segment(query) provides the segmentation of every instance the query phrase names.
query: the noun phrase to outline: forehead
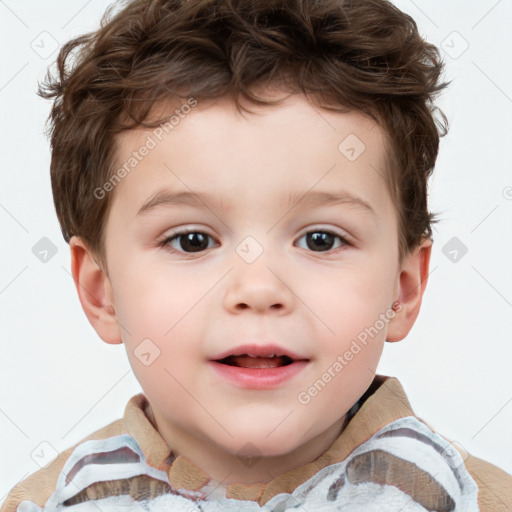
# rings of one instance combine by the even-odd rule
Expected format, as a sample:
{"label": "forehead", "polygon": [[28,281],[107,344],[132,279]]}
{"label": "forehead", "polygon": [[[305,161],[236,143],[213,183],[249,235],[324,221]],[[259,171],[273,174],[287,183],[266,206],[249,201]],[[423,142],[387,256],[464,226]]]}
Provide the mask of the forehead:
{"label": "forehead", "polygon": [[[219,201],[244,197],[247,206],[255,196],[279,200],[280,191],[287,190],[296,198],[304,191],[317,189],[334,190],[337,186],[351,191],[381,209],[386,207],[386,149],[383,131],[376,122],[361,113],[353,111],[345,113],[329,111],[313,105],[303,95],[295,94],[286,97],[282,104],[275,106],[248,106],[253,113],[238,111],[233,101],[227,98],[198,102],[195,106],[181,109],[179,104],[159,103],[153,111],[154,116],[164,120],[164,124],[154,129],[132,129],[117,136],[115,169],[125,167],[130,173],[115,186],[114,195],[127,205],[140,208],[149,197],[164,185],[178,190],[224,192]],[[283,94],[270,91],[265,97],[271,99],[284,98]],[[138,155],[145,146],[150,148],[142,158]],[[136,164],[130,169],[129,160]]]}

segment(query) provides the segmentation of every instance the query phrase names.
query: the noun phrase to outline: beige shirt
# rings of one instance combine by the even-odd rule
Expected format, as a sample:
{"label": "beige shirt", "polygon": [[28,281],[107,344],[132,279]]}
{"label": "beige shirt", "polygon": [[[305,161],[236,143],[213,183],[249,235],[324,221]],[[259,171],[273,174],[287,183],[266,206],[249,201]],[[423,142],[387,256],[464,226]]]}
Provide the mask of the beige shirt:
{"label": "beige shirt", "polygon": [[61,453],[58,457],[11,489],[0,512],[15,512],[20,502],[25,502],[19,511],[52,510],[62,504],[70,506],[87,501],[101,500],[101,509],[106,511],[111,500],[128,500],[117,504],[149,500],[149,510],[159,510],[165,504],[175,510],[187,510],[184,502],[202,503],[203,510],[223,510],[224,500],[240,500],[239,510],[257,510],[265,504],[283,499],[289,500],[278,510],[285,510],[297,503],[332,504],[333,510],[338,510],[340,503],[354,504],[346,510],[378,510],[396,510],[396,500],[406,497],[414,507],[409,510],[512,512],[512,476],[493,465],[466,453],[435,432],[429,425],[414,414],[402,386],[395,377],[376,376],[368,391],[362,397],[345,427],[329,449],[314,461],[279,475],[269,482],[252,484],[232,483],[224,486],[211,480],[202,470],[182,455],[175,455],[157,431],[149,402],[143,393],[131,397],[125,409],[124,417],[105,426]]}

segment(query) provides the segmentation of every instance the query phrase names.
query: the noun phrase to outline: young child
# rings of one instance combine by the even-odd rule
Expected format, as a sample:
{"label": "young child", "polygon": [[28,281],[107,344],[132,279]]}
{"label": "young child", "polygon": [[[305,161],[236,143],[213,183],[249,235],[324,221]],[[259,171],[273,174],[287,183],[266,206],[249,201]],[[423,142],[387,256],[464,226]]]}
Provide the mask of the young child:
{"label": "young child", "polygon": [[40,95],[53,99],[51,178],[56,209],[65,240],[70,243],[73,277],[86,316],[104,342],[123,345],[143,392],[129,399],[124,417],[91,434],[10,490],[1,512],[146,510],[151,511],[285,511],[289,510],[499,512],[512,511],[512,477],[493,465],[468,454],[416,417],[397,378],[375,375],[384,343],[405,339],[418,315],[428,276],[434,217],[427,209],[427,185],[447,123],[441,112],[437,118],[433,101],[445,84],[440,82],[442,64],[437,49],[420,38],[414,20],[384,0],[134,0],[115,14],[109,10],[99,30],[66,43],[58,58],[59,76],[40,87]]}

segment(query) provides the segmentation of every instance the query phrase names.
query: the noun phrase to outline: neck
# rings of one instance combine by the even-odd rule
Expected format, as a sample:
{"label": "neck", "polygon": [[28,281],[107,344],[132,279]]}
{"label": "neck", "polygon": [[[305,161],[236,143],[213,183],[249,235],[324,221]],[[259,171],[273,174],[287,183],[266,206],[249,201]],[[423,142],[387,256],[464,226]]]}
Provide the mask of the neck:
{"label": "neck", "polygon": [[321,456],[333,443],[337,439],[345,425],[346,414],[320,434],[288,453],[272,456],[262,456],[258,451],[250,453],[250,443],[247,444],[247,453],[231,453],[211,440],[203,437],[187,429],[183,429],[154,413],[149,406],[147,413],[148,417],[174,454],[183,456],[200,468],[207,476],[224,485],[232,483],[254,484],[259,482],[267,483],[281,474],[309,463]]}

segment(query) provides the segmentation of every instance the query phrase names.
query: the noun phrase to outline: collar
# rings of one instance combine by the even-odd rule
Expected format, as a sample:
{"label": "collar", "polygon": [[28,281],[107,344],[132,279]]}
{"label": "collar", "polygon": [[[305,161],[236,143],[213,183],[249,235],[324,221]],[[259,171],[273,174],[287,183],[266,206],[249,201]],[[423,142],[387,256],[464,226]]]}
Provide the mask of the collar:
{"label": "collar", "polygon": [[[398,379],[386,376],[376,375],[371,385],[359,401],[360,407],[328,450],[315,460],[281,474],[269,481],[250,484],[233,482],[224,487],[226,498],[257,501],[261,506],[279,493],[292,493],[296,487],[308,480],[321,469],[331,464],[343,461],[355,448],[366,441],[376,432],[387,424],[400,418],[414,415],[406,395]],[[131,398],[125,407],[124,422],[129,433],[136,440],[146,457],[147,463],[168,473],[170,483],[173,488],[195,493],[210,483],[210,477],[197,466],[183,455],[175,455],[156,429],[148,399],[142,392]]]}

